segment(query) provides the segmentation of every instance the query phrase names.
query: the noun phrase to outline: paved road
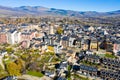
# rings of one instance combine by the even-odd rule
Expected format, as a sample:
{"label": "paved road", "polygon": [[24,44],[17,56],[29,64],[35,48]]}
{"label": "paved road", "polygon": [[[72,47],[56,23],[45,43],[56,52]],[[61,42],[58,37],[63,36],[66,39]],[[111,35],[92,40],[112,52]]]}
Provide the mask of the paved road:
{"label": "paved road", "polygon": [[21,75],[23,76],[18,76],[18,79],[22,79],[29,80],[53,80],[51,78],[44,76],[40,78],[41,77],[37,77],[29,75]]}
{"label": "paved road", "polygon": [[3,69],[5,69],[4,66],[2,59],[4,57],[0,56],[0,65],[1,65]]}

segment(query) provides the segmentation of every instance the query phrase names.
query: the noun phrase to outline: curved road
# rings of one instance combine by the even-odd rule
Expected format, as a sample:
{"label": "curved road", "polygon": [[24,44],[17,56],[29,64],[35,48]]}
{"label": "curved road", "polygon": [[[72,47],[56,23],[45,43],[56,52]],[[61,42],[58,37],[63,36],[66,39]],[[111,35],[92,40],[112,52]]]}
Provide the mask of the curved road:
{"label": "curved road", "polygon": [[42,78],[38,77],[37,77],[29,75],[24,75],[16,77],[19,79],[32,80],[52,80],[52,79],[46,76],[40,77]]}
{"label": "curved road", "polygon": [[0,65],[1,65],[3,69],[5,69],[2,59],[4,57],[0,56]]}

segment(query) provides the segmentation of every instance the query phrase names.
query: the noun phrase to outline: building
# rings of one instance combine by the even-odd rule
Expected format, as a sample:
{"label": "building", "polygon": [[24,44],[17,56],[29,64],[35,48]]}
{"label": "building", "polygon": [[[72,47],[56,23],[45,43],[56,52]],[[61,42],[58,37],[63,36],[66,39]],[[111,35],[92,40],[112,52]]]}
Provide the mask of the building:
{"label": "building", "polygon": [[20,34],[22,34],[15,29],[12,30],[9,30],[8,35],[7,33],[8,37],[8,41],[6,41],[10,44],[13,44],[21,42],[20,41]]}
{"label": "building", "polygon": [[94,32],[95,28],[92,26],[91,25],[88,29],[89,31]]}
{"label": "building", "polygon": [[8,43],[7,42],[7,34],[5,32],[1,32],[0,35],[0,44]]}
{"label": "building", "polygon": [[63,48],[67,48],[69,45],[69,37],[68,36],[64,36],[61,41],[61,44]]}
{"label": "building", "polygon": [[22,39],[19,41],[23,42],[21,41],[26,41],[31,40],[36,37],[36,32],[22,32],[20,36],[21,38]]}
{"label": "building", "polygon": [[51,24],[49,27],[49,34],[54,34],[54,28]]}
{"label": "building", "polygon": [[100,78],[104,80],[119,80],[120,79],[120,75],[119,72],[114,72],[110,70],[106,70],[102,69],[101,71],[100,69]]}
{"label": "building", "polygon": [[120,42],[115,42],[113,46],[113,51],[116,55],[118,51],[119,53],[120,49]]}
{"label": "building", "polygon": [[73,65],[73,71],[76,71],[80,74],[86,75],[87,77],[87,75],[97,77],[98,75],[97,76],[98,70],[98,69],[94,67],[83,65],[77,66],[79,65]]}
{"label": "building", "polygon": [[85,61],[98,64],[100,63],[100,57],[96,55],[94,55],[88,54],[90,55],[86,55],[84,59]]}
{"label": "building", "polygon": [[120,61],[116,59],[113,60],[113,59],[102,58],[102,63],[104,67],[115,71],[119,71],[120,69]]}

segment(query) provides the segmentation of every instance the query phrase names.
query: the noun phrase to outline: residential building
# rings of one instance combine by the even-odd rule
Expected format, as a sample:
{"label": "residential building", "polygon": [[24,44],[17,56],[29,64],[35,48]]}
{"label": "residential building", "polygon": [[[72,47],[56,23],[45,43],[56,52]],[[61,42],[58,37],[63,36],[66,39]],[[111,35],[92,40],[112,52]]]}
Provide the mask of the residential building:
{"label": "residential building", "polygon": [[7,34],[5,32],[1,32],[0,35],[0,44],[8,43],[7,42]]}

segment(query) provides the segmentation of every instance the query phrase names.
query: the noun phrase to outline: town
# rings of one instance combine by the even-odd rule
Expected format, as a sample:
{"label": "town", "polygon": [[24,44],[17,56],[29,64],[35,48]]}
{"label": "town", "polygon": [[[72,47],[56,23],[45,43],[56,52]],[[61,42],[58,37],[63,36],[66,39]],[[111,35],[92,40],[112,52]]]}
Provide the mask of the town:
{"label": "town", "polygon": [[[35,20],[29,21],[31,22],[20,21],[20,18],[13,18],[10,20],[1,21],[0,24],[0,79],[5,80],[120,80],[120,27],[119,25],[113,26],[107,26],[101,25],[95,26],[97,25],[84,24],[80,23],[78,19],[72,18],[74,19],[71,19],[64,17],[63,18],[59,17],[42,17],[40,18]],[[9,21],[10,23],[7,22]]]}

